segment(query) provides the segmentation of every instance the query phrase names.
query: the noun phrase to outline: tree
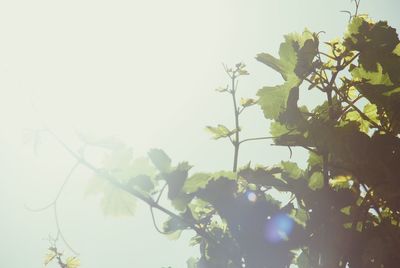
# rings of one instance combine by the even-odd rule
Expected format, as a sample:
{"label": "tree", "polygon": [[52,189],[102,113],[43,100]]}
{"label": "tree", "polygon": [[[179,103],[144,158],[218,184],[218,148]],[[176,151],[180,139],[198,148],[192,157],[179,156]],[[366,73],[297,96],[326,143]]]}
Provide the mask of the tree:
{"label": "tree", "polygon": [[[130,147],[113,140],[85,140],[85,149],[88,145],[104,148],[108,151],[103,168],[96,167],[86,160],[83,155],[72,150],[51,131],[47,130],[77,161],[77,165],[84,165],[96,174],[90,189],[103,193],[102,207],[106,213],[117,214],[132,213],[134,199],[139,199],[149,205],[156,229],[161,233],[178,237],[181,232],[188,229],[196,231],[191,243],[200,245],[201,259],[188,259],[188,267],[208,268],[235,267],[264,268],[289,267],[292,263],[301,268],[310,267],[395,267],[399,263],[400,219],[399,187],[400,161],[400,41],[396,30],[383,21],[374,22],[365,15],[359,15],[356,10],[349,23],[346,33],[342,38],[321,43],[320,34],[307,31],[286,35],[279,49],[279,59],[267,53],[258,54],[256,59],[281,74],[284,81],[281,85],[264,87],[257,92],[258,99],[237,99],[237,79],[248,74],[242,62],[232,68],[224,67],[231,84],[217,91],[231,95],[234,108],[235,127],[231,129],[223,125],[206,127],[216,139],[225,138],[230,140],[234,149],[233,171],[190,174],[191,167],[186,161],[173,165],[168,155],[160,149],[150,150],[147,159],[132,159]],[[238,169],[239,148],[242,142],[272,139],[277,146],[302,147],[309,152],[308,166],[303,170],[294,162],[283,161],[272,167],[247,165]],[[240,139],[239,117],[243,110],[257,103],[271,123],[271,137]],[[306,96],[312,91],[319,93],[321,102],[316,107],[298,106],[300,96]],[[153,212],[154,208],[170,216],[161,229],[157,224]],[[160,198],[165,192],[173,208],[160,204]],[[278,201],[274,192],[290,193],[290,198]],[[52,245],[50,262],[58,256],[57,248]],[[61,266],[72,268],[58,258]]]}

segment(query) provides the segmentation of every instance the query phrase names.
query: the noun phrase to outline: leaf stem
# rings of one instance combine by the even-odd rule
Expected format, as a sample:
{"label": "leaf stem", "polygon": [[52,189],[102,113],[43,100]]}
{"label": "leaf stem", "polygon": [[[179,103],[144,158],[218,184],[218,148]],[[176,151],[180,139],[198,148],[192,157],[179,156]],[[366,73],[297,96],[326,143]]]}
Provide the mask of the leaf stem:
{"label": "leaf stem", "polygon": [[216,240],[203,230],[197,227],[194,223],[187,220],[160,205],[150,197],[135,189],[127,186],[121,183],[116,179],[106,172],[102,170],[97,168],[85,159],[80,156],[75,152],[62,140],[52,131],[48,129],[48,131],[64,149],[74,157],[78,162],[94,172],[97,175],[103,178],[117,188],[127,192],[144,202],[152,208],[156,208],[169,216],[178,220],[182,222],[197,233],[200,236],[207,240],[207,241],[216,245],[218,244],[217,240]]}
{"label": "leaf stem", "polygon": [[235,138],[232,143],[233,143],[234,149],[234,153],[233,168],[233,172],[237,171],[238,160],[240,143],[239,140],[239,112],[236,99],[237,82],[235,85],[236,80],[236,76],[234,74],[231,78],[232,87],[231,92],[233,102],[234,114],[236,132],[235,134]]}
{"label": "leaf stem", "polygon": [[278,137],[266,136],[265,137],[261,137],[251,138],[244,139],[239,142],[239,144],[241,144],[248,141],[264,140],[277,138]]}

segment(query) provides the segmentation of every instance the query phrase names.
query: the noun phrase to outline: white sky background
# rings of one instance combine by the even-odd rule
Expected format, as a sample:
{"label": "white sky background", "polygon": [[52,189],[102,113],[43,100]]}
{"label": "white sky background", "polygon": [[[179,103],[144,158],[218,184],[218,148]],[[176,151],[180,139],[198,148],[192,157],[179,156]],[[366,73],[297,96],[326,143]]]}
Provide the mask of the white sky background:
{"label": "white sky background", "polygon": [[[353,8],[349,0],[332,1],[322,0],[213,0],[81,1],[27,1],[0,1],[0,266],[5,268],[40,267],[48,245],[44,238],[56,229],[51,212],[32,213],[25,210],[23,205],[41,206],[52,200],[73,161],[51,138],[44,138],[37,155],[33,154],[32,146],[22,144],[24,130],[40,128],[43,120],[73,146],[77,145],[73,132],[78,131],[99,137],[115,135],[131,145],[139,157],[150,148],[161,147],[176,161],[188,160],[198,170],[210,171],[231,168],[232,152],[228,142],[211,140],[203,127],[220,123],[233,126],[231,98],[214,92],[215,88],[228,83],[220,63],[232,64],[243,61],[251,75],[243,78],[239,85],[239,95],[252,98],[260,87],[280,82],[281,77],[253,59],[257,53],[266,52],[276,54],[284,34],[308,28],[313,31],[326,31],[325,39],[342,35],[348,16],[338,11]],[[81,253],[82,267],[135,267],[158,268],[163,266],[182,267],[189,256],[198,254],[196,248],[189,248],[185,240],[169,241],[154,230],[146,209],[139,207],[136,217],[119,219],[103,217],[95,198],[84,198],[83,191],[90,173],[82,167],[76,172],[61,198],[59,210],[62,228],[70,243]],[[290,158],[287,149],[268,146],[269,141],[244,145],[241,149],[240,162],[271,164]],[[399,1],[363,0],[360,12],[368,12],[373,18],[388,20],[393,27],[400,28],[400,22],[396,13],[400,8]],[[268,135],[268,124],[258,107],[243,116],[243,136],[250,137]],[[304,153],[295,150],[294,158],[304,162]]]}

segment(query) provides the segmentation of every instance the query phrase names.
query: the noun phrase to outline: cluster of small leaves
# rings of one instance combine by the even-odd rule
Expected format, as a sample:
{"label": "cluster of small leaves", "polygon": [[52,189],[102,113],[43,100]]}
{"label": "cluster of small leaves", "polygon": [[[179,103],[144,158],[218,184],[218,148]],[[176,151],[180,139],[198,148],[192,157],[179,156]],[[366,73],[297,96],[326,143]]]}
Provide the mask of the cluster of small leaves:
{"label": "cluster of small leaves", "polygon": [[56,246],[53,246],[49,248],[44,260],[44,266],[46,266],[53,262],[57,262],[57,265],[61,268],[76,268],[80,267],[80,260],[76,257],[68,257],[64,259],[63,257],[63,253],[59,252]]}

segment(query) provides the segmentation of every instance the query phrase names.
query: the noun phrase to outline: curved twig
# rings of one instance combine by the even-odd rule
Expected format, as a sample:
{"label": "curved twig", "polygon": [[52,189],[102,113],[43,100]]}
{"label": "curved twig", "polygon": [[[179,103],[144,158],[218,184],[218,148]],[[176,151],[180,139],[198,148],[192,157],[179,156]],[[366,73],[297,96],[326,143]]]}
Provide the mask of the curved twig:
{"label": "curved twig", "polygon": [[32,208],[28,207],[25,203],[25,208],[30,211],[35,212],[39,212],[44,211],[52,207],[53,207],[53,212],[56,225],[57,229],[57,234],[55,240],[56,242],[60,237],[64,243],[73,254],[78,255],[80,254],[75,250],[72,247],[68,242],[65,237],[61,229],[58,216],[57,203],[66,185],[70,179],[72,175],[81,162],[77,161],[70,170],[64,180],[53,201],[51,202],[47,205],[43,207],[39,208]]}
{"label": "curved twig", "polygon": [[150,206],[150,211],[152,219],[153,224],[157,232],[159,232],[159,233],[164,235],[168,234],[168,233],[164,231],[159,228],[156,222],[154,213],[153,208],[154,207]]}

